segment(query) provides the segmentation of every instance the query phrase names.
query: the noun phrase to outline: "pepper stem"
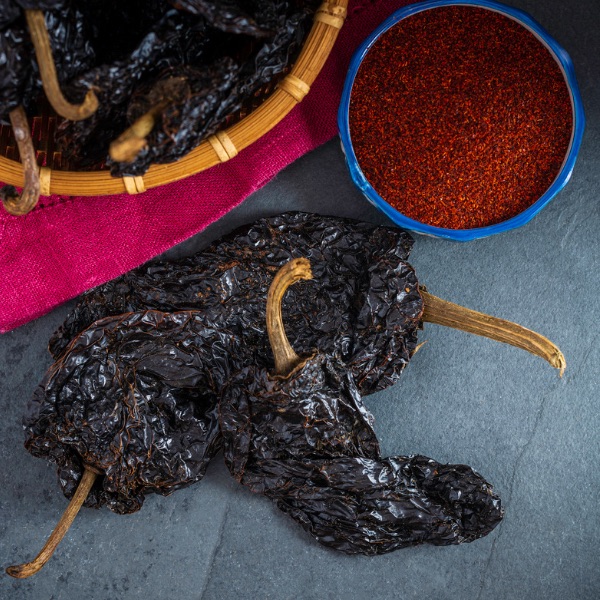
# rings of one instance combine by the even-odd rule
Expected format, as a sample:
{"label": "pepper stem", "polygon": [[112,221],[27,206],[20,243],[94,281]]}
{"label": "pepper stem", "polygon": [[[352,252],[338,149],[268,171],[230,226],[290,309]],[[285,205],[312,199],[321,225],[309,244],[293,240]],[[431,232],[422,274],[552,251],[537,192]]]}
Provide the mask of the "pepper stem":
{"label": "pepper stem", "polygon": [[27,214],[36,206],[40,195],[40,182],[39,171],[36,159],[36,155],[31,136],[31,132],[26,114],[22,105],[9,112],[9,116],[19,151],[24,175],[24,184],[20,196],[14,187],[6,186],[0,190],[4,207],[9,214],[17,216]]}
{"label": "pepper stem", "polygon": [[92,90],[88,91],[82,104],[78,105],[71,104],[64,96],[60,88],[50,42],[43,11],[30,9],[25,11],[27,24],[37,60],[43,87],[49,102],[57,113],[68,120],[82,120],[92,115],[98,109],[98,99]]}
{"label": "pepper stem", "polygon": [[552,366],[558,369],[561,378],[566,367],[566,360],[558,347],[545,337],[515,323],[472,310],[439,298],[427,292],[421,288],[420,290],[425,306],[422,321],[434,323],[482,336],[518,347],[544,359]]}
{"label": "pepper stem", "polygon": [[309,261],[305,257],[292,260],[283,266],[277,273],[269,289],[267,297],[266,320],[267,331],[274,356],[275,364],[275,373],[280,376],[286,376],[305,361],[298,356],[291,346],[285,333],[282,316],[281,302],[285,293],[289,287],[299,280],[306,280],[313,279]]}
{"label": "pepper stem", "polygon": [[150,108],[134,122],[116,139],[110,144],[109,153],[111,159],[117,162],[131,163],[135,160],[142,149],[146,148],[148,144],[147,137],[155,127],[157,118],[164,110],[174,103],[182,101],[191,94],[186,76],[171,76],[158,81],[147,95],[145,101]]}
{"label": "pepper stem", "polygon": [[168,104],[167,100],[156,105],[138,119],[114,141],[110,143],[109,152],[110,157],[115,161],[129,163],[134,161],[141,150],[147,146],[147,142],[146,138],[155,126],[156,117]]}
{"label": "pepper stem", "polygon": [[83,475],[74,495],[58,523],[51,534],[43,548],[33,561],[24,564],[11,566],[6,569],[7,574],[16,578],[26,578],[35,574],[45,565],[52,555],[60,542],[67,532],[74,520],[80,508],[88,495],[97,476],[97,473],[85,466]]}

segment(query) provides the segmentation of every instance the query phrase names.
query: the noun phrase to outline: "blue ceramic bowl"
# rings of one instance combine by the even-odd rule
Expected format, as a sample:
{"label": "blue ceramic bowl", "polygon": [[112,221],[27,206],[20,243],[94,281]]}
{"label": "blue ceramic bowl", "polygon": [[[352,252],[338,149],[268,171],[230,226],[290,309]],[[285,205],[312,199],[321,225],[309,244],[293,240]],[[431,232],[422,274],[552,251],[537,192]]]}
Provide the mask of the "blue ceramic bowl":
{"label": "blue ceramic bowl", "polygon": [[[345,83],[338,115],[338,124],[343,148],[352,179],[369,201],[386,214],[390,219],[403,228],[423,234],[459,241],[468,241],[507,231],[523,225],[532,219],[566,184],[571,176],[581,143],[585,121],[582,102],[575,76],[573,65],[569,56],[547,32],[527,14],[521,11],[490,0],[430,0],[407,6],[397,11],[377,28],[366,40],[354,54]],[[379,36],[401,20],[422,11],[446,5],[470,5],[493,10],[512,18],[532,32],[548,49],[561,67],[570,93],[573,109],[573,128],[570,145],[561,170],[549,188],[536,202],[516,216],[500,223],[484,227],[468,229],[446,229],[425,224],[407,217],[384,200],[370,184],[362,172],[353,149],[349,126],[349,108],[352,89],[356,75],[364,57]]]}

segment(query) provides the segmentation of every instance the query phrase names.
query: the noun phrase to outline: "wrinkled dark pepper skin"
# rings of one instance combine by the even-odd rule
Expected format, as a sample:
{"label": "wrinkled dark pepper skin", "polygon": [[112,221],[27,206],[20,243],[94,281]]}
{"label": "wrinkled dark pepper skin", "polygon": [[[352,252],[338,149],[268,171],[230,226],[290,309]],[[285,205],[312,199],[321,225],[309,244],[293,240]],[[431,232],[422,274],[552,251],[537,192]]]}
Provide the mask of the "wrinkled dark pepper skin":
{"label": "wrinkled dark pepper skin", "polygon": [[[131,16],[147,9],[138,7],[116,9],[124,14],[114,18],[95,33],[97,43],[106,59],[97,61],[94,67],[71,79],[68,88],[72,94],[81,96],[92,87],[100,102],[99,110],[89,118],[79,122],[63,121],[58,129],[57,140],[66,158],[82,168],[95,168],[106,161],[114,176],[143,174],[153,164],[172,162],[188,153],[204,139],[222,127],[260,88],[285,71],[298,54],[317,4],[315,0],[296,3],[289,0],[263,0],[242,4],[228,2],[229,13],[221,11],[221,2],[149,2],[156,19],[150,24],[131,23],[129,45],[119,52],[105,48],[106,39],[116,39],[112,28],[115,20],[131,21]],[[157,104],[156,99],[165,80],[175,76],[186,83],[182,93],[168,97],[170,103],[158,112],[156,125],[147,137],[148,144],[131,163],[116,163],[107,157],[109,144],[132,123]],[[96,11],[84,8],[92,21]],[[132,37],[136,45],[131,47]]]}
{"label": "wrinkled dark pepper skin", "polygon": [[[155,263],[133,271],[84,295],[51,341],[50,348],[56,360],[35,395],[26,425],[28,451],[57,463],[64,494],[72,496],[86,464],[102,472],[85,504],[91,506],[107,505],[117,513],[138,511],[147,492],[167,494],[201,479],[212,456],[223,445],[225,461],[234,478],[254,491],[266,495],[321,543],[347,553],[378,554],[421,543],[445,545],[471,541],[489,533],[502,518],[502,507],[491,486],[467,465],[443,465],[422,456],[382,458],[371,415],[360,397],[395,383],[415,349],[423,306],[415,273],[406,261],[413,242],[409,235],[396,229],[302,213],[288,213],[243,227],[194,256],[179,261]],[[309,258],[314,279],[295,284],[285,293],[282,312],[288,339],[306,362],[286,377],[272,377],[273,358],[266,331],[266,295],[275,274],[290,258]]]}
{"label": "wrinkled dark pepper skin", "polygon": [[[224,126],[234,113],[254,101],[255,94],[276,77],[285,73],[298,54],[318,4],[318,0],[257,0],[241,2],[237,0],[128,0],[112,3],[101,0],[0,0],[0,106],[0,121],[8,123],[8,113],[21,104],[36,113],[36,103],[42,92],[36,60],[23,14],[24,9],[43,9],[61,87],[69,100],[79,104],[91,88],[99,99],[99,109],[90,117],[81,121],[60,120],[55,141],[72,168],[85,169],[109,166],[113,175],[141,175],[154,163],[172,162],[186,154],[208,136]],[[148,145],[132,163],[114,163],[108,156],[109,145],[133,122],[156,105],[165,80],[176,76],[186,84],[176,96],[160,96],[170,102],[157,114],[157,124],[148,137]]]}
{"label": "wrinkled dark pepper skin", "polygon": [[194,256],[176,261],[153,263],[126,274],[85,294],[50,341],[49,349],[56,359],[76,334],[99,318],[147,309],[169,312],[176,310],[201,310],[207,323],[217,329],[231,331],[242,339],[243,355],[240,366],[250,363],[265,367],[272,365],[273,358],[266,334],[265,299],[274,274],[292,258],[305,257],[310,260],[314,279],[291,286],[284,298],[282,314],[290,342],[298,353],[305,354],[318,350],[326,354],[336,353],[351,372],[363,396],[386,388],[396,382],[415,349],[423,306],[414,270],[407,261],[413,241],[408,234],[395,228],[381,227],[355,221],[304,213],[287,213],[278,216],[259,220],[232,233]]}
{"label": "wrinkled dark pepper skin", "polygon": [[[319,354],[308,360],[301,370],[288,378],[271,376],[269,370],[250,365],[231,377],[223,393],[220,412],[221,429],[226,440],[224,451],[225,460],[235,478],[249,484],[246,475],[255,463],[255,459],[281,461],[305,458],[357,456],[371,459],[379,455],[379,444],[372,427],[373,419],[362,403],[358,390],[345,366],[333,357]],[[254,491],[265,491],[257,489],[260,482],[251,486]]]}
{"label": "wrinkled dark pepper skin", "polygon": [[230,358],[237,352],[235,337],[223,330],[217,331],[207,326],[199,313],[150,311],[110,317],[99,321],[75,338],[59,361],[52,366],[35,393],[25,421],[26,447],[33,455],[48,459],[57,464],[61,486],[67,498],[72,496],[83,473],[83,462],[101,471],[84,505],[97,508],[105,504],[113,511],[121,514],[133,512],[141,508],[146,493],[168,494],[202,479],[209,461],[222,445],[218,425],[217,396],[231,371]]}
{"label": "wrinkled dark pepper skin", "polygon": [[[0,121],[8,124],[8,113],[20,105],[35,107],[36,100],[43,91],[34,51],[21,9],[38,8],[45,11],[46,22],[59,82],[63,84],[76,75],[91,67],[95,56],[94,50],[90,43],[90,32],[82,12],[75,6],[75,2],[61,1],[47,1],[15,2],[0,0],[0,71]],[[86,93],[78,93],[73,95],[67,94],[68,98],[79,103]]]}
{"label": "wrinkled dark pepper skin", "polygon": [[[169,0],[173,5],[192,14],[201,15],[214,27],[225,32],[243,34],[258,37],[269,36],[274,33],[268,24],[261,25],[257,20],[268,18],[268,11],[263,14],[258,13],[253,18],[239,0],[221,0],[217,3],[206,0]],[[251,6],[253,3],[245,3]]]}
{"label": "wrinkled dark pepper skin", "polygon": [[230,378],[220,404],[220,421],[226,464],[234,477],[255,492],[264,494],[322,544],[350,554],[379,554],[422,543],[448,545],[472,541],[491,532],[503,516],[500,499],[482,477],[466,465],[443,465],[423,456],[382,458],[376,436],[372,428],[372,417],[363,404],[358,390],[342,364],[329,357],[317,355],[286,378],[272,376],[268,370],[249,366]]}

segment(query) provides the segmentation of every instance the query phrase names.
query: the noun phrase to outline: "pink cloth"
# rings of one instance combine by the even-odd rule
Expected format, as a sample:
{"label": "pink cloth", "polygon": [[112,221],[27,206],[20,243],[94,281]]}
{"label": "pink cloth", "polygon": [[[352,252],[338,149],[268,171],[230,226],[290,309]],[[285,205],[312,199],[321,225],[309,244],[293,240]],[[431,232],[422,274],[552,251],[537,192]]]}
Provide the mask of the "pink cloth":
{"label": "pink cloth", "polygon": [[89,197],[54,196],[42,199],[38,207],[26,216],[12,217],[0,208],[0,332],[5,332],[40,316],[60,304],[139,265],[200,231],[221,217],[270,180],[279,171],[305,153],[329,140],[337,133],[336,114],[348,65],[353,52],[365,37],[394,10],[408,4],[408,0],[351,0],[348,18],[325,66],[306,98],[276,127],[232,160],[184,180],[136,195]]}

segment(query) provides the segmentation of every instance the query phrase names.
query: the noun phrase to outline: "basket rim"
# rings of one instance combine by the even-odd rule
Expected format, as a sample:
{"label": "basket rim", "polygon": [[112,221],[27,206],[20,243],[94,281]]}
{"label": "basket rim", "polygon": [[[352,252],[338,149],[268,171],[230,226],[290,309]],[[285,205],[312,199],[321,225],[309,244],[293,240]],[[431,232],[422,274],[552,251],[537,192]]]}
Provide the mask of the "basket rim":
{"label": "basket rim", "polygon": [[[143,176],[112,177],[109,170],[91,171],[65,171],[41,167],[40,173],[43,184],[42,195],[102,196],[127,193],[136,194],[192,176],[236,156],[238,152],[250,146],[279,123],[305,96],[327,60],[346,17],[348,0],[325,0],[316,11],[313,24],[296,61],[289,74],[280,82],[275,90],[262,104],[237,123],[210,136],[187,154],[173,163],[152,165]],[[23,170],[20,162],[0,156],[0,180],[7,184],[19,187],[23,186]]]}

